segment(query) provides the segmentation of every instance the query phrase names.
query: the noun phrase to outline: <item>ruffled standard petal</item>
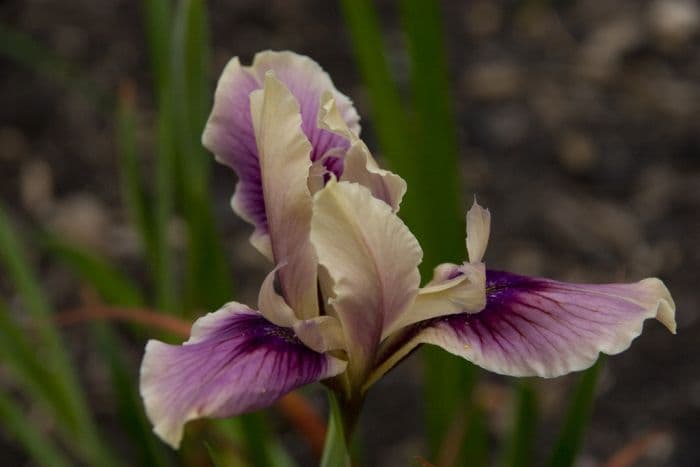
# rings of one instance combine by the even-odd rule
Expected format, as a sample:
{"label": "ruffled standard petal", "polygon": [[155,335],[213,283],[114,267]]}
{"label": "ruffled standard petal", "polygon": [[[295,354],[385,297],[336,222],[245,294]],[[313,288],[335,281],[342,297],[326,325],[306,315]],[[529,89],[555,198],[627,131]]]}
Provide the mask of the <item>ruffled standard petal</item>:
{"label": "ruffled standard petal", "polygon": [[300,318],[310,318],[318,315],[317,289],[317,260],[309,238],[312,209],[312,200],[307,181],[311,164],[310,157],[311,145],[301,129],[301,116],[298,102],[285,85],[270,71],[266,75],[263,89],[251,93],[250,102],[254,131],[258,149],[261,179],[273,259],[276,264],[285,264],[278,272],[281,286],[288,304]]}
{"label": "ruffled standard petal", "polygon": [[326,92],[322,97],[321,108],[318,115],[320,127],[332,132],[346,140],[349,146],[342,160],[343,168],[339,176],[339,180],[358,183],[368,188],[376,199],[380,199],[388,204],[394,212],[398,212],[401,201],[406,191],[407,186],[405,181],[399,176],[387,170],[381,169],[358,134],[352,131],[342,116],[340,109],[332,93]]}
{"label": "ruffled standard petal", "polygon": [[311,143],[310,159],[315,160],[336,147],[346,150],[349,145],[345,139],[318,127],[317,120],[320,98],[325,91],[330,91],[338,103],[341,117],[356,134],[360,131],[358,115],[348,98],[336,90],[330,78],[317,63],[309,58],[290,52],[277,52],[267,51],[256,54],[251,67],[242,66],[237,58],[232,59],[226,66],[217,86],[213,108],[202,137],[203,144],[216,155],[217,160],[233,168],[239,179],[232,202],[235,212],[256,227],[251,239],[255,247],[271,258],[266,212],[258,156],[250,109],[249,96],[252,91],[262,88],[266,73],[271,70],[289,89],[300,104],[302,130]]}
{"label": "ruffled standard petal", "polygon": [[350,358],[349,369],[352,381],[361,382],[366,375],[384,330],[392,325],[412,303],[418,291],[420,279],[417,267],[423,256],[419,244],[408,229],[387,204],[373,197],[368,189],[356,183],[330,181],[314,198],[314,209],[312,221],[311,240],[316,249],[320,263],[328,274],[319,275],[328,290],[330,296],[328,313],[336,315],[343,326]]}
{"label": "ruffled standard petal", "polygon": [[266,407],[295,388],[339,374],[345,369],[345,362],[307,348],[295,336],[291,329],[277,326],[267,321],[257,312],[237,303],[229,303],[218,311],[207,315],[195,322],[190,339],[181,346],[171,345],[152,340],[148,342],[141,367],[140,390],[147,414],[154,427],[154,432],[176,449],[182,437],[184,424],[190,420],[205,417],[227,417]]}
{"label": "ruffled standard petal", "polygon": [[437,319],[420,332],[412,342],[435,344],[488,370],[507,375],[552,377],[587,368],[594,363],[600,353],[617,354],[627,349],[635,338],[641,334],[644,320],[654,317],[675,333],[675,305],[666,287],[659,279],[647,279],[631,284],[570,284],[547,279],[526,277],[504,272],[488,271],[486,279],[487,304],[484,310],[475,314],[460,314]]}

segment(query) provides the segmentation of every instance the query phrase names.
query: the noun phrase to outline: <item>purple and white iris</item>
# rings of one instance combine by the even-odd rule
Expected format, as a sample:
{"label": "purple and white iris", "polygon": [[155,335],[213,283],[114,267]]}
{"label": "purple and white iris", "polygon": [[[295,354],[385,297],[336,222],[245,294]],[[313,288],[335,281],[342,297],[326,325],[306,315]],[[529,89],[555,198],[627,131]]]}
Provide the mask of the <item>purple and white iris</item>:
{"label": "purple and white iris", "polygon": [[335,89],[329,76],[312,60],[292,52],[259,52],[250,67],[241,66],[236,57],[227,65],[217,87],[214,106],[203,136],[203,143],[223,163],[234,169],[239,179],[232,202],[233,210],[256,228],[250,242],[275,265],[261,286],[257,311],[234,301],[195,321],[190,339],[179,347],[152,340],[147,345],[141,369],[141,393],[155,432],[174,448],[179,445],[186,421],[202,417],[227,417],[266,407],[297,387],[325,379],[346,400],[360,399],[366,389],[419,344],[435,344],[484,368],[506,375],[554,377],[591,366],[601,352],[615,354],[627,349],[647,318],[656,318],[675,333],[675,305],[665,285],[656,278],[629,284],[581,285],[488,270],[482,261],[489,237],[490,213],[475,203],[467,214],[466,263],[438,265],[431,281],[421,288],[418,267],[423,255],[419,243],[396,214],[407,185],[401,177],[380,168],[359,136],[359,118],[350,100]]}

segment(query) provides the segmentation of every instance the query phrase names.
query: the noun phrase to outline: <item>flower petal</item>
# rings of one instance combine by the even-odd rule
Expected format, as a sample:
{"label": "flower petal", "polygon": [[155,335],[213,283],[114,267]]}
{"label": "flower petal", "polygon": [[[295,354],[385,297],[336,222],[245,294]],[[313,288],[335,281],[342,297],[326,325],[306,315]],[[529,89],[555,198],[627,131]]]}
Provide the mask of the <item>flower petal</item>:
{"label": "flower petal", "polygon": [[140,390],[148,416],[154,426],[154,432],[176,449],[182,437],[184,424],[190,420],[203,417],[228,417],[268,406],[287,393],[300,386],[336,375],[344,370],[344,362],[312,350],[301,344],[290,329],[273,325],[256,312],[239,303],[229,303],[217,312],[208,314],[195,322],[190,339],[181,346],[170,345],[154,340],[148,342],[141,368]]}
{"label": "flower petal", "polygon": [[479,313],[454,315],[437,319],[417,336],[414,343],[432,343],[489,370],[506,375],[552,377],[587,368],[595,362],[599,353],[616,354],[627,349],[633,339],[641,334],[644,320],[654,317],[675,333],[674,303],[666,287],[659,279],[647,279],[631,284],[570,284],[547,279],[526,277],[504,272],[488,271],[486,276],[487,304],[485,309]]}
{"label": "flower petal", "polygon": [[468,212],[466,221],[467,227],[467,234],[466,241],[468,256],[471,263],[481,262],[487,247],[490,233],[490,212],[486,209],[482,208],[474,199],[473,205]]}
{"label": "flower petal", "polygon": [[[434,279],[426,286],[421,288],[415,300],[408,310],[384,332],[383,339],[401,328],[416,323],[438,317],[461,313],[476,313],[482,310],[486,304],[485,287],[485,267],[483,263],[466,263],[462,266],[450,265],[454,267],[456,272],[439,282]],[[441,267],[437,267],[435,276],[439,276]]]}
{"label": "flower petal", "polygon": [[407,186],[405,181],[399,176],[389,171],[380,168],[364,143],[348,126],[340,111],[333,93],[327,92],[322,97],[322,102],[319,114],[319,126],[328,130],[346,139],[351,144],[343,159],[343,169],[339,180],[359,183],[367,187],[372,193],[374,197],[382,200],[391,206],[394,212],[398,212],[401,201],[406,191]]}
{"label": "flower petal", "polygon": [[297,101],[286,86],[270,72],[265,76],[264,89],[253,91],[250,96],[252,118],[259,154],[261,181],[274,263],[286,265],[278,271],[281,287],[288,304],[301,319],[318,316],[317,287],[317,265],[315,253],[309,239],[312,205],[311,195],[307,183],[311,161],[309,157],[311,145],[301,130],[301,117]]}
{"label": "flower petal", "polygon": [[[312,221],[311,239],[316,249],[320,263],[326,271],[332,285],[329,314],[334,313],[342,323],[349,351],[351,379],[360,383],[364,377],[384,330],[392,325],[412,303],[418,291],[420,279],[417,267],[423,256],[419,244],[408,229],[387,204],[373,197],[368,189],[356,183],[331,181],[314,196],[314,209]],[[324,283],[325,274],[320,274]]]}
{"label": "flower petal", "polygon": [[301,126],[312,147],[309,157],[314,161],[337,146],[346,151],[348,144],[345,139],[318,127],[317,120],[320,98],[324,91],[331,91],[338,104],[340,115],[355,133],[360,133],[359,118],[349,99],[335,89],[330,78],[317,63],[307,57],[290,52],[278,52],[266,51],[256,55],[251,66],[243,67],[237,58],[232,59],[226,66],[217,86],[214,105],[202,138],[204,145],[216,155],[217,160],[233,168],[239,177],[232,203],[235,212],[256,227],[250,241],[264,254],[271,258],[271,250],[267,233],[267,218],[258,159],[258,150],[255,139],[250,108],[249,96],[252,91],[262,88],[266,72],[272,70],[279,79],[284,82],[299,102],[302,116]]}

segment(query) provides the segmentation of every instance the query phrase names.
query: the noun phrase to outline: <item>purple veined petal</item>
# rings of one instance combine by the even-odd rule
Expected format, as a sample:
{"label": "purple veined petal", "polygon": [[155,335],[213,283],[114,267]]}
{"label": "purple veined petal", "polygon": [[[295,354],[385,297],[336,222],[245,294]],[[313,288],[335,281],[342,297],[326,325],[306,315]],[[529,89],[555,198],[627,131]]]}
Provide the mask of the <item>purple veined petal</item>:
{"label": "purple veined petal", "polygon": [[317,126],[317,120],[320,98],[323,92],[330,91],[336,100],[342,116],[353,131],[359,133],[359,116],[348,98],[336,90],[330,78],[316,62],[307,57],[290,52],[279,52],[267,51],[256,54],[251,66],[242,66],[237,58],[232,59],[225,68],[217,86],[213,108],[202,137],[203,144],[214,153],[218,161],[233,168],[239,179],[232,201],[232,207],[237,214],[256,227],[250,240],[256,248],[271,259],[266,210],[263,194],[257,148],[250,109],[249,96],[252,91],[263,87],[266,72],[271,71],[284,83],[299,102],[302,130],[311,143],[310,159],[315,160],[337,146],[346,151],[348,144],[345,139]]}
{"label": "purple veined petal", "polygon": [[374,197],[387,203],[394,212],[398,212],[401,201],[407,189],[406,182],[399,176],[387,170],[381,169],[364,143],[354,131],[348,126],[332,93],[326,92],[321,99],[321,108],[319,112],[319,127],[326,129],[347,140],[349,145],[343,159],[339,159],[342,163],[342,170],[332,170],[339,180],[358,183],[368,188]]}
{"label": "purple veined petal", "polygon": [[253,91],[250,96],[250,102],[254,131],[258,149],[260,170],[272,256],[275,264],[285,264],[278,272],[283,296],[299,318],[310,318],[319,315],[317,296],[317,259],[309,238],[312,209],[312,200],[308,185],[309,171],[313,162],[308,158],[312,147],[301,129],[301,117],[298,103],[285,84],[276,78],[270,70],[266,75],[263,89]]}
{"label": "purple veined petal", "polygon": [[645,319],[655,318],[675,333],[675,305],[666,287],[660,280],[653,278],[630,284],[571,284],[547,279],[526,277],[500,271],[486,271],[487,306],[479,313],[454,315],[436,319],[416,336],[417,342],[435,344],[484,368],[504,375],[553,377],[584,369],[592,365],[600,353],[617,354],[627,349],[635,338],[641,334]]}
{"label": "purple veined petal", "polygon": [[372,363],[384,329],[391,326],[411,304],[417,295],[420,279],[417,267],[422,258],[422,251],[416,239],[386,203],[374,198],[367,188],[359,184],[332,180],[314,196],[311,238],[323,271],[319,275],[324,296],[330,297],[326,309],[329,315],[337,317],[342,325],[348,350],[351,381],[362,382]]}
{"label": "purple veined petal", "polygon": [[257,312],[232,301],[217,312],[208,314],[195,322],[190,339],[182,345],[170,345],[154,340],[148,342],[141,367],[140,390],[147,414],[154,427],[154,432],[172,447],[177,448],[181,440],[185,423],[196,418],[209,417],[227,417],[263,408],[270,405],[287,393],[301,386],[339,374],[345,369],[345,362],[307,348],[296,337],[291,329],[277,326],[267,321]]}
{"label": "purple veined petal", "polygon": [[[675,334],[675,305],[668,290],[660,280],[653,278],[630,284],[573,284],[497,271],[486,271],[487,304],[482,312],[456,314],[422,322],[403,330],[384,344],[379,353],[378,363],[363,388],[364,391],[396,364],[421,344],[433,344],[486,369],[503,375],[553,377],[587,368],[595,362],[600,352],[613,355],[624,351],[641,332],[646,319],[655,318]],[[441,271],[447,277],[449,267]]]}

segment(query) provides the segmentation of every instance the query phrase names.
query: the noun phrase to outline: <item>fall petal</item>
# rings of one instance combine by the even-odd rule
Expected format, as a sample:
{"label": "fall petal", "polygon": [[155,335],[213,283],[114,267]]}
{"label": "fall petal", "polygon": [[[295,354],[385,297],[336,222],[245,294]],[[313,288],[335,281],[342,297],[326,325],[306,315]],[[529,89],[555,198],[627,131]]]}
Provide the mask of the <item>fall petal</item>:
{"label": "fall petal", "polygon": [[631,284],[571,284],[546,279],[526,277],[504,272],[488,271],[486,277],[487,301],[485,309],[479,313],[454,315],[437,319],[419,333],[413,342],[435,344],[488,370],[507,375],[552,377],[587,368],[595,362],[599,353],[616,354],[627,349],[635,338],[641,334],[644,320],[654,317],[675,333],[674,303],[666,287],[659,279],[647,279]]}
{"label": "fall petal", "polygon": [[238,303],[229,303],[218,311],[207,315],[195,322],[190,339],[182,345],[170,345],[154,340],[148,342],[141,368],[140,389],[148,417],[154,426],[154,432],[176,449],[182,437],[184,424],[190,420],[205,417],[228,417],[268,406],[287,393],[300,386],[336,375],[344,370],[345,363],[307,348],[295,336],[291,329],[277,326],[267,321],[258,313]]}

